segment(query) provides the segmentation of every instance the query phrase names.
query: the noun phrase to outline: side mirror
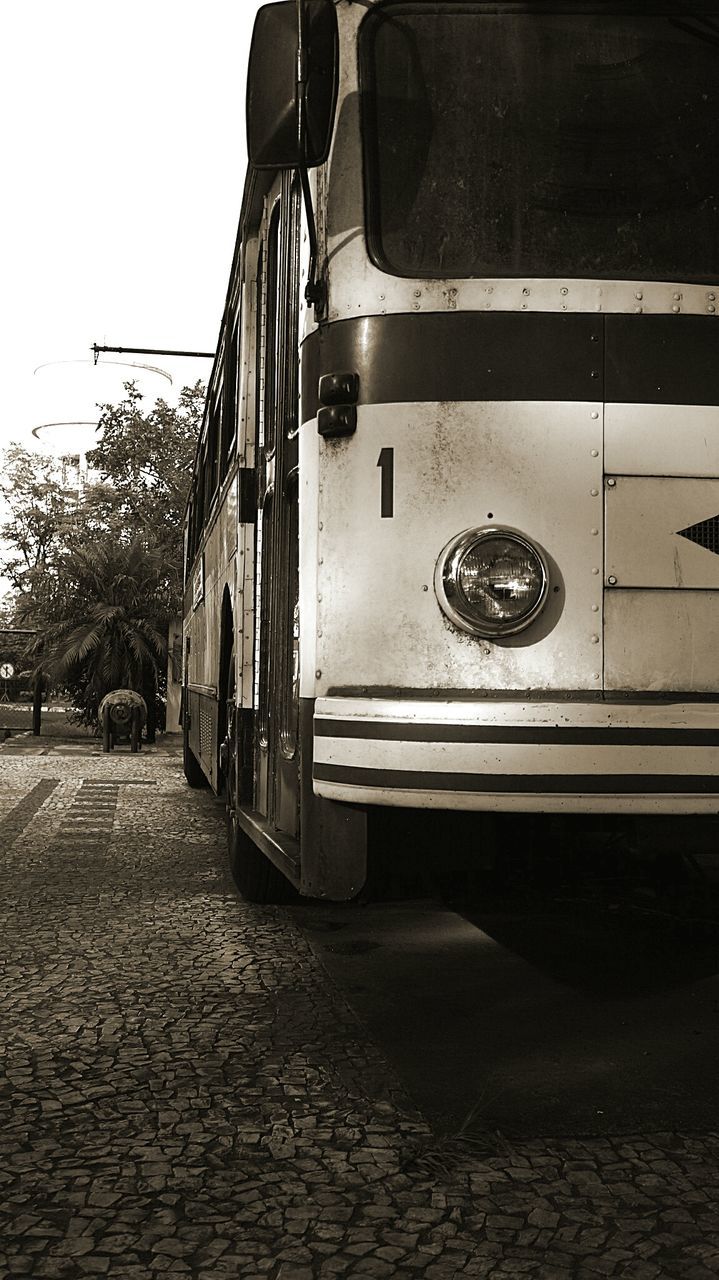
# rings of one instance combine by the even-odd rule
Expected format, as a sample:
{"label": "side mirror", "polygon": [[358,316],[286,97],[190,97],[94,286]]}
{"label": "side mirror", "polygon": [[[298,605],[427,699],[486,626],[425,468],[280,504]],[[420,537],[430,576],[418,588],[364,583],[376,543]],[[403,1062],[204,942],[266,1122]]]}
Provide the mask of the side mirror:
{"label": "side mirror", "polygon": [[329,151],[337,97],[339,50],[337,19],[333,0],[300,0],[304,7],[304,30],[303,34],[305,93],[303,146],[299,146],[297,120],[298,0],[282,0],[260,7],[256,17],[251,44],[247,88],[247,138],[250,163],[257,169],[288,169],[316,167],[325,161]]}

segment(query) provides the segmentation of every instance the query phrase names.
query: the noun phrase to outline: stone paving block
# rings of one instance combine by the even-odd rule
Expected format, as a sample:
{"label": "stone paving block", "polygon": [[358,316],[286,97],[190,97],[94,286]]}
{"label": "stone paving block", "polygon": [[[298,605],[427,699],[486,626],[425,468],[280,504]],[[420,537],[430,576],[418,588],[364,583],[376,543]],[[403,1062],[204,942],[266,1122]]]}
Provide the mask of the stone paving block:
{"label": "stone paving block", "polygon": [[715,1135],[635,1134],[592,1140],[488,1138],[479,1150],[437,1142],[377,1048],[358,1034],[358,1022],[283,909],[242,903],[227,872],[222,804],[184,786],[176,753],[104,757],[6,754],[0,746],[3,875],[0,934],[4,1042],[0,1059],[0,1232],[9,1276],[136,1280],[189,1275],[194,1280],[368,1276],[405,1280],[540,1276],[550,1280],[617,1275],[630,1280],[704,1280],[719,1273],[719,1215],[715,1209],[719,1138]]}

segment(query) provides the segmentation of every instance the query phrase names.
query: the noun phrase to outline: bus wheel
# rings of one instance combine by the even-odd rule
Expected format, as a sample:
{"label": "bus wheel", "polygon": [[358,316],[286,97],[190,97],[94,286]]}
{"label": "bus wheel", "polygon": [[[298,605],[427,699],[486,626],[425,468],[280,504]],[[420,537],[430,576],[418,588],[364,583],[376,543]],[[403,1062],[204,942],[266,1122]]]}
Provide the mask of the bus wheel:
{"label": "bus wheel", "polygon": [[185,778],[188,784],[192,788],[197,789],[208,786],[208,781],[198,761],[189,746],[187,730],[185,730],[183,737],[183,769]]}
{"label": "bus wheel", "polygon": [[259,849],[239,824],[233,811],[228,809],[227,818],[228,851],[231,871],[239,892],[246,901],[261,904],[276,904],[291,901],[295,895],[289,882],[274,865]]}

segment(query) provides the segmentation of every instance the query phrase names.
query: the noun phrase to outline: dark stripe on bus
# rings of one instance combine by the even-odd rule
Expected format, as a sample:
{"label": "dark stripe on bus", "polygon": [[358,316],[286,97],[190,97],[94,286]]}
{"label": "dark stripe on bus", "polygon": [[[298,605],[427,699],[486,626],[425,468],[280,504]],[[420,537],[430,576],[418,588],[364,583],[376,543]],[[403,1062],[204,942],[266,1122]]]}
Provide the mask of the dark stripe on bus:
{"label": "dark stripe on bus", "polygon": [[582,314],[499,312],[431,313],[363,316],[326,325],[312,333],[302,346],[302,388],[304,420],[317,414],[319,377],[328,373],[353,372],[359,374],[359,403],[519,400],[596,401],[603,400],[603,318]]}
{"label": "dark stripe on bus", "polygon": [[320,764],[315,764],[313,772],[314,779],[338,784],[413,791],[478,793],[555,794],[592,794],[596,795],[631,794],[719,794],[719,777],[711,775],[587,775],[483,774],[390,770]]}
{"label": "dark stripe on bus", "polygon": [[547,703],[562,705],[573,703],[592,705],[601,704],[618,708],[637,703],[643,706],[664,706],[669,704],[700,705],[719,703],[719,693],[702,690],[675,690],[657,691],[633,690],[595,691],[584,689],[491,689],[474,687],[458,689],[454,686],[439,686],[435,688],[389,685],[330,685],[325,693],[328,698],[388,699],[393,701],[403,699],[422,702],[428,704],[451,701],[457,703],[503,703],[507,702],[528,704]]}
{"label": "dark stripe on bus", "polygon": [[719,747],[719,729],[656,729],[621,727],[598,728],[590,727],[517,727],[408,723],[385,723],[376,721],[330,720],[315,719],[315,736],[386,741],[497,744],[556,744],[564,746],[588,745],[593,746],[646,746]]}
{"label": "dark stripe on bus", "polygon": [[719,405],[719,318],[711,316],[606,315],[499,312],[450,312],[359,317],[326,325],[309,336],[302,347],[303,419],[317,415],[319,377],[327,373],[356,372],[360,380],[359,403],[531,400],[695,405]]}
{"label": "dark stripe on bus", "polygon": [[710,316],[607,315],[606,320],[606,401],[616,403],[633,403],[691,405],[719,405],[719,318]]}

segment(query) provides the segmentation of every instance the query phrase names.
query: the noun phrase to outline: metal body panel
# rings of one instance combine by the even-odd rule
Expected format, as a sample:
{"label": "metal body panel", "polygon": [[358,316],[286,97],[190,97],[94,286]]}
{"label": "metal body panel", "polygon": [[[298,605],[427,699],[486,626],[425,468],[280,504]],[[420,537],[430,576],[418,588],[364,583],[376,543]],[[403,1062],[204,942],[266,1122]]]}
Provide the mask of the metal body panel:
{"label": "metal body panel", "polygon": [[605,407],[605,466],[608,474],[702,477],[716,477],[719,473],[719,407],[711,405],[608,403]]}
{"label": "metal body panel", "polygon": [[716,405],[719,401],[719,362],[717,358],[717,330],[711,318],[696,315],[638,316],[615,315],[606,317],[605,383],[607,401],[620,403]]}
{"label": "metal body panel", "polygon": [[299,436],[299,608],[301,639],[300,646],[300,699],[314,697],[318,664],[317,645],[318,575],[320,571],[319,484],[320,446],[315,421],[302,425]]}
{"label": "metal body panel", "polygon": [[460,809],[474,812],[566,814],[719,815],[719,797],[715,795],[682,794],[672,790],[673,774],[662,779],[663,791],[649,795],[639,790],[626,794],[618,794],[610,790],[600,795],[581,793],[551,793],[547,790],[532,795],[516,791],[469,795],[448,790],[404,790],[393,781],[392,786],[347,785],[325,782],[321,784],[320,796],[331,801],[350,803],[355,806],[382,805],[415,809]]}
{"label": "metal body panel", "polygon": [[255,617],[254,585],[255,581],[255,525],[241,524],[239,534],[240,552],[238,570],[238,595],[235,614],[237,675],[236,700],[237,706],[250,711],[254,705],[254,663]]}
{"label": "metal body panel", "polygon": [[719,591],[626,589],[607,591],[605,601],[605,689],[610,690],[676,691],[719,693]]}
{"label": "metal body panel", "polygon": [[719,704],[681,703],[607,705],[603,703],[440,702],[408,699],[327,698],[316,701],[314,787],[317,795],[348,801],[417,807],[486,810],[601,812],[719,812]]}
{"label": "metal body panel", "polygon": [[716,516],[719,512],[719,480],[666,477],[617,476],[605,488],[606,580],[617,587],[719,589],[719,555],[681,535],[681,530]]}
{"label": "metal body panel", "polygon": [[337,804],[313,793],[312,772],[314,700],[301,698],[299,712],[302,797],[301,802],[301,869],[300,892],[308,896],[328,898],[332,900],[348,900],[355,896],[365,883],[367,871],[367,815],[364,808],[356,804]]}
{"label": "metal body panel", "polygon": [[[360,407],[356,434],[349,439],[327,442],[320,452],[318,496],[317,663],[316,692],[349,683],[367,688],[546,689],[599,689],[601,677],[602,439],[601,405],[591,403],[505,402],[380,405]],[[451,624],[438,605],[432,585],[436,561],[448,541],[466,528],[491,524],[511,526],[541,546],[550,566],[549,601],[539,617],[522,634],[493,642],[468,635]],[[381,513],[379,453],[388,447],[394,450],[394,515],[385,519]]]}
{"label": "metal body panel", "polygon": [[217,749],[218,703],[216,695],[200,692],[195,689],[187,689],[186,694],[186,701],[190,719],[188,742],[191,750],[213,788],[217,789]]}
{"label": "metal body panel", "polygon": [[204,564],[204,585],[202,598],[194,609],[187,611],[183,625],[183,653],[189,651],[183,675],[190,718],[189,746],[214,789],[218,789],[220,779],[217,758],[217,737],[219,718],[219,700],[225,692],[219,689],[222,600],[227,589],[236,617],[237,599],[236,575],[238,536],[237,507],[237,473],[229,479],[201,552]]}

